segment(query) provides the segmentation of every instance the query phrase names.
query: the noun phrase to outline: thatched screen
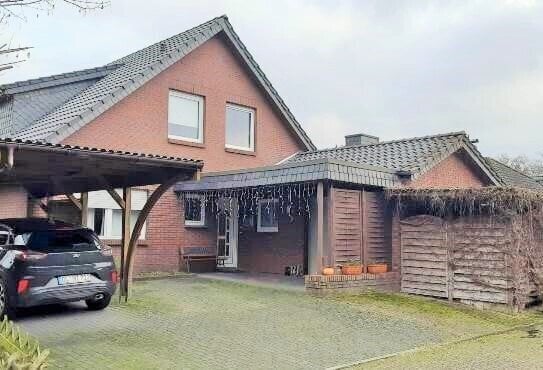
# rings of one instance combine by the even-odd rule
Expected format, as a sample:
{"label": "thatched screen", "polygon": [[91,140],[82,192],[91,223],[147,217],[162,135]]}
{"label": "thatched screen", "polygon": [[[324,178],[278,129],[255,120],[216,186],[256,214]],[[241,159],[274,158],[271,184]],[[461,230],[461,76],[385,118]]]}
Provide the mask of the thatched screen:
{"label": "thatched screen", "polygon": [[[418,215],[427,215],[436,216],[444,220],[441,224],[443,229],[428,235],[422,234],[421,239],[434,237],[442,232],[446,241],[442,243],[446,252],[446,278],[442,285],[434,278],[437,296],[474,302],[496,302],[508,304],[518,309],[524,308],[526,304],[532,302],[534,293],[540,297],[543,285],[543,193],[514,188],[489,187],[478,189],[391,189],[387,191],[388,198],[395,203],[397,215],[406,220]],[[405,254],[407,261],[403,267],[406,291],[416,292],[420,290],[427,295],[432,295],[432,283],[424,277],[435,270],[425,271],[417,275],[416,267],[418,258],[434,261],[429,248],[423,249],[419,255]],[[503,262],[494,262],[497,255],[503,255],[504,272],[496,276],[496,267]],[[404,243],[407,250],[413,249],[413,244],[421,244],[421,240]],[[413,233],[412,226],[405,224],[405,233]],[[420,263],[431,268],[431,262]],[[423,240],[422,244],[436,244]],[[488,276],[500,277],[494,280]],[[407,240],[411,237],[401,236]]]}

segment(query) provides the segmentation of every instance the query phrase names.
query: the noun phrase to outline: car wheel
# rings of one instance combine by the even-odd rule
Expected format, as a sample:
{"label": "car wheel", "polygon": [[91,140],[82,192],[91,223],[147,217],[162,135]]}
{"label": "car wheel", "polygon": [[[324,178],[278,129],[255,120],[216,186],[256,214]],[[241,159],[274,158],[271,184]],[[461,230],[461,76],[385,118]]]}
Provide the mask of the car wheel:
{"label": "car wheel", "polygon": [[96,298],[90,299],[85,300],[87,306],[89,310],[101,310],[105,308],[109,305],[111,299],[111,295],[107,294],[102,294],[102,297],[97,299]]}
{"label": "car wheel", "polygon": [[0,280],[0,318],[4,318],[5,315],[9,318],[14,318],[14,310],[9,307],[9,296],[6,282],[4,280]]}

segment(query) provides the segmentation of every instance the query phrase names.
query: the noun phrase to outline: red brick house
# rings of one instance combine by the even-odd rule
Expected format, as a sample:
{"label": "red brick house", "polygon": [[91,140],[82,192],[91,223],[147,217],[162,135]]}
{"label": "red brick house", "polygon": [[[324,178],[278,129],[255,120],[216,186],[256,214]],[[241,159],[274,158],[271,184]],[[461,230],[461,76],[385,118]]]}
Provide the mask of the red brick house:
{"label": "red brick house", "polygon": [[[224,15],[101,67],[4,85],[0,103],[0,136],[18,139],[191,158],[205,161],[202,181],[179,184],[163,196],[150,214],[139,241],[135,267],[139,271],[176,271],[186,267],[186,257],[195,253],[217,257],[218,268],[256,272],[304,274],[320,272],[322,266],[338,264],[352,258],[387,263],[393,277],[399,273],[399,258],[394,222],[383,194],[385,188],[401,186],[424,188],[456,187],[465,188],[508,185],[542,188],[535,180],[518,173],[510,173],[507,167],[483,157],[464,132],[384,142],[369,135],[349,135],[343,147],[318,151],[240,40]],[[107,193],[89,193],[88,225],[115,247],[120,235],[120,211]],[[45,214],[37,200],[29,198],[25,190],[15,184],[0,189],[0,217],[22,217]],[[48,210],[52,217],[77,220],[77,211],[66,199],[49,199]],[[146,199],[148,189],[137,189],[133,194],[133,211],[136,216]]]}
{"label": "red brick house", "polygon": [[[246,168],[274,164],[297,152],[316,148],[301,127],[234,31],[224,15],[101,67],[4,85],[0,106],[0,136],[28,140],[149,153],[201,159],[205,162],[205,171]],[[201,243],[203,236],[184,223],[182,207],[171,191],[162,198],[150,215],[140,245],[136,265],[149,270],[177,270],[179,266],[179,246]],[[90,194],[90,225],[114,245],[120,233],[118,222],[119,213],[110,197],[104,193]],[[28,199],[24,189],[14,186],[0,190],[0,199],[10,206],[0,209],[0,217],[44,215],[36,200]],[[77,217],[71,205],[55,202],[54,212]],[[140,208],[147,193],[143,190],[135,195],[134,213]]]}

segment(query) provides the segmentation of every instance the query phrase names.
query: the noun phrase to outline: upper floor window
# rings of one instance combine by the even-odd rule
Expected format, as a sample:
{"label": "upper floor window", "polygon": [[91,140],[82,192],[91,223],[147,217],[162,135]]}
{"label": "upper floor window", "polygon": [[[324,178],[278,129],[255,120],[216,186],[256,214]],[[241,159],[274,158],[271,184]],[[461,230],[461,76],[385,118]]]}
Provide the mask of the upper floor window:
{"label": "upper floor window", "polygon": [[168,138],[177,139],[199,143],[203,143],[203,113],[204,101],[203,97],[184,93],[176,91],[169,91],[168,114]]}
{"label": "upper floor window", "polygon": [[254,151],[254,119],[255,113],[254,109],[231,104],[227,104],[226,109],[226,147],[229,148],[250,151]]}

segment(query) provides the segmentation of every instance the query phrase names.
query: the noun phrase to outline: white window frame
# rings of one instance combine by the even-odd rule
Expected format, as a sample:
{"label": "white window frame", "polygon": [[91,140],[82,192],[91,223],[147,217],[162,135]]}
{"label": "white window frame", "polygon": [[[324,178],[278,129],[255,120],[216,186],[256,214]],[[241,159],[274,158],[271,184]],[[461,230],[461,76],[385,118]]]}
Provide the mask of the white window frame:
{"label": "white window frame", "polygon": [[[204,141],[203,123],[204,103],[204,97],[197,95],[190,94],[174,90],[169,90],[168,101],[168,138],[191,142],[198,143],[203,143]],[[170,116],[169,118],[170,110],[170,98],[171,96],[194,101],[198,102],[198,128],[199,136],[197,139],[184,137],[183,136],[171,135],[169,132],[169,125],[175,123],[170,122]]]}
{"label": "white window frame", "polygon": [[[103,235],[98,235],[100,239],[109,240],[119,240],[122,238],[119,236],[114,236],[112,228],[113,222],[113,213],[114,209],[107,208],[103,208],[104,210],[103,231],[104,231]],[[88,208],[88,216],[87,227],[90,229],[94,229],[94,220],[95,208]],[[143,225],[138,240],[145,240],[146,232],[146,221]]]}
{"label": "white window frame", "polygon": [[254,152],[255,148],[254,131],[255,133],[255,123],[254,125],[256,111],[255,109],[230,103],[226,103],[226,110],[231,109],[238,110],[244,112],[250,113],[250,143],[249,147],[243,147],[232,145],[226,143],[226,131],[228,123],[225,118],[225,147],[231,149]]}
{"label": "white window frame", "polygon": [[205,205],[204,198],[202,195],[194,194],[187,194],[186,197],[189,198],[196,199],[200,199],[201,205],[200,216],[201,214],[201,219],[197,221],[191,220],[186,220],[186,218],[184,218],[184,225],[190,227],[202,227],[206,226],[206,222]]}
{"label": "white window frame", "polygon": [[[270,203],[274,203],[274,204],[278,203],[278,199],[261,199],[258,203],[257,225],[257,232],[278,232],[278,225],[276,226],[262,226],[261,223],[261,218],[262,208],[267,206],[269,202]],[[279,222],[279,216],[277,213],[277,219]]]}

